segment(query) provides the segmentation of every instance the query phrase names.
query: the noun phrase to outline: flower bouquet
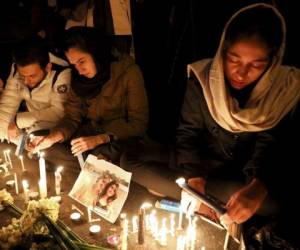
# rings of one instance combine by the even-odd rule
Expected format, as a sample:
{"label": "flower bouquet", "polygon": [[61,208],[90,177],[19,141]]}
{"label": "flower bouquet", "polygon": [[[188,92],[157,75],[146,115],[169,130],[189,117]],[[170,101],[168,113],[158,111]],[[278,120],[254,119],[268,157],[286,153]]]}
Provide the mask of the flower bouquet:
{"label": "flower bouquet", "polygon": [[[52,198],[42,199],[38,201],[29,201],[27,208],[24,212],[14,205],[14,200],[10,193],[4,189],[0,191],[0,208],[10,208],[21,217],[19,219],[13,218],[9,225],[0,229],[0,249],[21,249],[18,247],[22,245],[22,249],[38,249],[83,250],[107,250],[107,248],[100,247],[88,244],[63,223],[62,221],[58,220],[59,208],[59,204],[54,200]],[[40,238],[44,237],[44,240],[37,243],[34,239]]]}

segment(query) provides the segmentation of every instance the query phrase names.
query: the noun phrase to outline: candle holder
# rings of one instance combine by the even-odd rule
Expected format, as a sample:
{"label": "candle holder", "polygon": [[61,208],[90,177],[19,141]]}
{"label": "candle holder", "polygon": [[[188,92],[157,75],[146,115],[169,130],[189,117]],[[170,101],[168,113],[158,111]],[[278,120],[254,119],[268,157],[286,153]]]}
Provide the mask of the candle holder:
{"label": "candle holder", "polygon": [[39,193],[34,191],[30,191],[29,194],[29,199],[32,200],[38,199],[39,195]]}
{"label": "candle holder", "polygon": [[7,162],[3,162],[5,163],[1,163],[0,166],[0,173],[3,172],[4,172],[4,176],[10,175],[9,174],[8,166],[9,166]]}
{"label": "candle holder", "polygon": [[72,214],[71,212],[70,219],[75,222],[79,222],[81,219],[81,214],[78,212],[73,212]]}
{"label": "candle holder", "polygon": [[118,235],[112,234],[114,235],[109,235],[107,238],[107,243],[115,247],[116,246],[118,245],[120,241],[120,237]]}
{"label": "candle holder", "polygon": [[89,230],[90,234],[94,235],[100,233],[101,229],[100,225],[93,225],[89,227]]}
{"label": "candle holder", "polygon": [[15,184],[15,181],[13,180],[9,180],[6,182],[6,186],[10,188],[13,188]]}
{"label": "candle holder", "polygon": [[51,199],[58,203],[60,203],[62,198],[60,197],[62,196],[52,196]]}

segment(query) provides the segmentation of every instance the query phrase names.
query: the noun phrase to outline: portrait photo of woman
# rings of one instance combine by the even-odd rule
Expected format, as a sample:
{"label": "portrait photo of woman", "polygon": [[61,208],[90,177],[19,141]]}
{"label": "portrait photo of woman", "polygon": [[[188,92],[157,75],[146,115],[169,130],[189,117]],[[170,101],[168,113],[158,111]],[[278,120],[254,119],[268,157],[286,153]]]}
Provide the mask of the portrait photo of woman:
{"label": "portrait photo of woman", "polygon": [[98,198],[95,204],[95,206],[97,206],[103,209],[108,210],[109,207],[112,201],[114,201],[117,197],[117,193],[119,186],[119,184],[114,180],[110,181],[99,194]]}

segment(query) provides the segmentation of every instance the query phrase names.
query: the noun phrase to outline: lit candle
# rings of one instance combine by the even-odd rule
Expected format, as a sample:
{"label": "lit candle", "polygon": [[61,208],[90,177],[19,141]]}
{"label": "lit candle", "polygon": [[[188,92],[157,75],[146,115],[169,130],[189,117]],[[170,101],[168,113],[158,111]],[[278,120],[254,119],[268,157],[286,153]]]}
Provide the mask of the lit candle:
{"label": "lit candle", "polygon": [[198,218],[199,217],[194,216],[192,220],[192,224],[195,229],[196,229]]}
{"label": "lit candle", "polygon": [[127,246],[128,246],[127,242],[128,236],[128,221],[125,217],[123,224],[123,227],[121,241],[121,250],[127,250]]}
{"label": "lit candle", "polygon": [[175,215],[173,212],[170,216],[170,232],[171,236],[173,236],[174,238],[175,234]]}
{"label": "lit candle", "polygon": [[138,220],[138,244],[144,244],[144,218],[145,214],[144,216],[145,210],[142,208],[139,209]]}
{"label": "lit candle", "polygon": [[89,227],[89,230],[91,234],[96,234],[100,232],[101,230],[101,229],[100,225],[93,225]]}
{"label": "lit candle", "polygon": [[159,240],[159,225],[158,220],[155,216],[154,218],[153,227],[153,236],[155,240]]}
{"label": "lit candle", "polygon": [[162,222],[162,226],[159,233],[160,237],[159,242],[161,246],[167,246],[167,231],[166,222],[166,218],[163,218]]}
{"label": "lit candle", "polygon": [[81,214],[78,212],[73,212],[72,214],[71,212],[70,219],[73,221],[79,221],[81,218]]}
{"label": "lit candle", "polygon": [[33,199],[37,199],[39,195],[39,192],[31,191],[30,191],[28,195],[30,197],[28,198],[32,200]]}
{"label": "lit candle", "polygon": [[3,152],[5,163],[9,163],[8,159],[7,158],[7,151],[5,149]]}
{"label": "lit candle", "polygon": [[23,160],[23,156],[21,156],[23,155],[19,156],[19,158],[21,162],[22,171],[25,171],[24,161]]}
{"label": "lit candle", "polygon": [[29,185],[27,180],[22,180],[22,184],[23,188],[24,196],[25,203],[28,203],[29,199],[29,195],[28,197],[29,191]]}
{"label": "lit candle", "polygon": [[17,175],[15,172],[14,174],[15,187],[15,191],[18,196],[19,193],[18,184]]}
{"label": "lit candle", "polygon": [[223,247],[224,250],[227,250],[228,248],[229,241],[230,239],[230,235],[228,230],[227,229],[225,236]]}
{"label": "lit candle", "polygon": [[177,242],[176,250],[185,250],[185,236],[181,235],[179,236],[178,236],[177,240],[176,244]]}
{"label": "lit candle", "polygon": [[145,227],[147,231],[151,229],[150,224],[150,215],[148,214],[146,214],[145,219]]}
{"label": "lit candle", "polygon": [[178,222],[177,230],[182,230],[182,222],[183,214],[182,207],[181,204],[179,208],[180,210]]}
{"label": "lit candle", "polygon": [[135,233],[138,231],[138,217],[137,216],[133,216],[132,219],[132,232]]}
{"label": "lit candle", "polygon": [[8,165],[5,161],[4,163],[1,164],[0,167],[1,168],[4,170],[6,176],[7,174],[8,176],[8,167],[7,169]]}
{"label": "lit candle", "polygon": [[39,181],[40,188],[40,192],[41,198],[46,198],[47,196],[47,185],[46,172],[46,168],[44,156],[44,153],[40,153],[39,163],[40,177],[40,183]]}
{"label": "lit candle", "polygon": [[153,237],[156,238],[158,233],[157,234],[158,227],[158,223],[156,217],[156,210],[153,209],[151,212],[149,217],[150,221],[150,229]]}
{"label": "lit candle", "polygon": [[45,182],[44,180],[40,179],[38,183],[39,187],[40,198],[42,199],[47,197],[47,191],[46,187]]}
{"label": "lit candle", "polygon": [[59,197],[61,190],[61,183],[62,177],[61,173],[63,169],[63,167],[61,166],[59,167],[58,167],[54,174],[55,174],[55,189],[56,195],[58,195]]}
{"label": "lit candle", "polygon": [[127,219],[125,218],[127,217],[126,213],[121,213],[120,216],[121,220]]}
{"label": "lit candle", "polygon": [[196,244],[197,233],[196,229],[192,224],[191,228],[190,237],[190,242],[191,240],[190,245],[191,246],[190,250],[195,250]]}
{"label": "lit candle", "polygon": [[138,242],[139,244],[143,244],[144,242],[144,232],[146,226],[146,231],[148,227],[149,229],[149,216],[146,215],[146,209],[147,209],[153,206],[151,205],[153,204],[146,202],[145,203],[144,202],[140,208],[139,213],[138,238]]}
{"label": "lit candle", "polygon": [[87,208],[88,220],[89,224],[92,220],[91,213],[91,206],[88,206]]}
{"label": "lit candle", "polygon": [[10,155],[10,150],[6,150],[7,155],[7,159],[11,169],[13,168],[13,167]]}
{"label": "lit candle", "polygon": [[15,184],[15,180],[8,180],[6,183],[7,186],[12,188],[12,186],[13,188]]}
{"label": "lit candle", "polygon": [[191,215],[187,215],[187,217],[186,217],[188,220],[188,226],[186,232],[186,247],[189,249],[191,245],[191,238],[192,230]]}
{"label": "lit candle", "polygon": [[76,210],[78,212],[83,216],[84,216],[84,212],[79,209],[78,207],[73,204],[72,204],[71,208],[72,210]]}

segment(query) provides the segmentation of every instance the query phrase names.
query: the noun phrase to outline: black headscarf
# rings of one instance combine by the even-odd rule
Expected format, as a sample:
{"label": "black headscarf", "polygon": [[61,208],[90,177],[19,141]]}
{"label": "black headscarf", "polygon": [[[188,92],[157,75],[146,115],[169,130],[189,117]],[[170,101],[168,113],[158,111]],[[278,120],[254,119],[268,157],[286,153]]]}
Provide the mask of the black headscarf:
{"label": "black headscarf", "polygon": [[72,88],[76,94],[80,97],[85,99],[94,97],[99,94],[103,86],[110,78],[110,64],[112,59],[111,52],[111,43],[109,37],[105,36],[103,32],[99,29],[87,27],[74,27],[67,30],[66,33],[63,49],[65,51],[73,47],[77,48],[84,52],[91,54],[95,62],[97,69],[97,74],[92,78],[88,78],[84,76],[81,76],[75,68],[72,69],[72,79],[71,84]]}

